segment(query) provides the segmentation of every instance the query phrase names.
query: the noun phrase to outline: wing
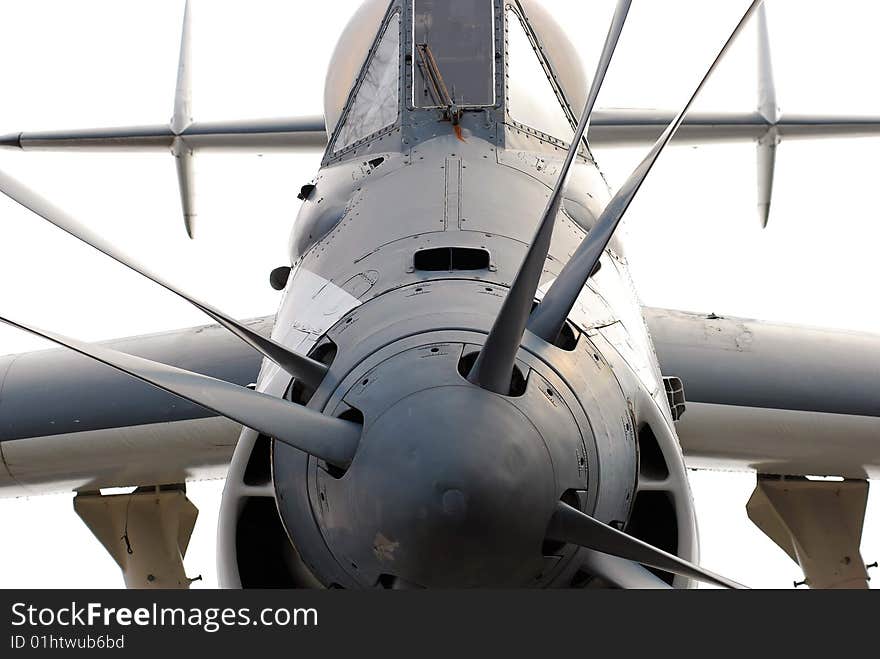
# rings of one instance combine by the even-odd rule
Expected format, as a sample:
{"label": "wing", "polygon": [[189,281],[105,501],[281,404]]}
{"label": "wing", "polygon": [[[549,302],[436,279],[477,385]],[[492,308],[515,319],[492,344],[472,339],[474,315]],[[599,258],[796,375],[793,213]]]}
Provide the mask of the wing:
{"label": "wing", "polygon": [[[67,350],[54,350],[0,358],[0,496],[17,496],[62,491],[176,483],[224,475],[242,427],[207,410]],[[245,386],[256,382],[261,361],[259,354],[218,325],[108,342],[108,347]],[[272,317],[246,323],[252,329],[266,336],[272,328]]]}
{"label": "wing", "polygon": [[756,471],[763,474],[837,476],[862,479],[880,477],[880,336],[837,330],[827,330],[658,309],[644,309],[664,375],[682,379],[687,409],[677,427],[688,466],[698,468]]}

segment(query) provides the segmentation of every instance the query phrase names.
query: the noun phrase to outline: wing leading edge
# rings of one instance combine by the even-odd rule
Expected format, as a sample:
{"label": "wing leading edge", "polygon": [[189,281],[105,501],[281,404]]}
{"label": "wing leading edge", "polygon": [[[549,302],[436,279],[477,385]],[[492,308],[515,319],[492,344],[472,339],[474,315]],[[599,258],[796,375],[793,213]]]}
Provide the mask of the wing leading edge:
{"label": "wing leading edge", "polygon": [[[687,464],[694,468],[740,470],[783,475],[831,475],[852,478],[880,478],[880,336],[649,308],[644,309],[664,374],[683,381],[688,408],[677,426]],[[66,351],[54,350],[0,358],[0,497],[97,488],[149,485],[223,476],[242,428],[204,409]],[[109,342],[110,347],[247,386],[257,379],[260,357],[216,325]],[[272,317],[250,322],[255,331],[269,333]]]}
{"label": "wing leading edge", "polygon": [[819,329],[658,309],[644,309],[664,375],[681,378],[688,407],[677,428],[688,466],[695,468],[755,471],[762,474],[836,476],[857,479],[880,477],[880,355],[880,336],[840,330]]}
{"label": "wing leading edge", "polygon": [[[42,494],[49,492],[176,483],[202,478],[223,477],[242,427],[205,409],[66,350],[52,350],[0,358],[0,497]],[[255,383],[262,358],[217,325],[108,342],[105,346],[244,386]],[[255,331],[267,336],[274,322],[271,317],[247,323]]]}

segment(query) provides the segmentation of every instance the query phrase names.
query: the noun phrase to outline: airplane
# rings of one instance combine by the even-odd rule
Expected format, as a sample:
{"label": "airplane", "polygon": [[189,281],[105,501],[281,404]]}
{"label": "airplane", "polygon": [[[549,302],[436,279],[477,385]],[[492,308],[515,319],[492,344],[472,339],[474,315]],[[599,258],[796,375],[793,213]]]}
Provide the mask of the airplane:
{"label": "airplane", "polygon": [[[0,192],[54,225],[190,302],[217,325],[92,345],[3,316],[2,321],[68,349],[0,358],[0,494],[8,497],[73,489],[75,509],[118,564],[128,588],[188,587],[182,560],[198,512],[186,497],[186,480],[226,473],[218,537],[218,571],[223,587],[368,588],[535,587],[690,588],[700,581],[732,589],[741,585],[699,566],[696,519],[686,469],[695,465],[757,471],[759,481],[748,508],[751,520],[800,565],[810,588],[867,587],[868,577],[859,549],[869,482],[878,472],[878,418],[876,337],[642,307],[632,284],[619,224],[670,140],[757,142],[760,223],[769,222],[776,148],[782,138],[880,134],[880,118],[788,115],[778,112],[763,2],[753,1],[679,114],[594,107],[632,4],[619,0],[594,76],[588,80],[574,46],[538,0],[366,0],[341,37],[326,78],[324,117],[200,124],[191,119],[190,6],[186,8],[173,120],[169,126],[16,134],[0,138],[0,146],[16,149],[170,149],[176,161],[186,233],[195,236],[193,157],[199,149],[279,147],[325,151],[317,176],[300,190],[301,208],[290,239],[291,265],[273,270],[270,283],[285,294],[276,316],[242,323],[166,280],[6,173],[0,172]],[[759,109],[753,113],[693,113],[690,107],[737,37],[753,21],[759,30]],[[621,189],[610,191],[590,147],[657,139]],[[103,495],[101,489],[136,486],[132,494]],[[843,482],[808,480],[814,473],[843,477]]]}

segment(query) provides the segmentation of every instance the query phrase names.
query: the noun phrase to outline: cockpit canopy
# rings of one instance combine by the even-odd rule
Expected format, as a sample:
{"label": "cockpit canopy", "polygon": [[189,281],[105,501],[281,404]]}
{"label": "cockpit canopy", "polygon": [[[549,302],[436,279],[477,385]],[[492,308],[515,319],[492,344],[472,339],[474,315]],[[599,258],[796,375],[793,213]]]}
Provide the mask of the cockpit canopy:
{"label": "cockpit canopy", "polygon": [[491,107],[495,105],[495,70],[494,3],[490,0],[413,0],[413,75],[412,106],[419,108],[449,107],[455,105],[462,107]]}
{"label": "cockpit canopy", "polygon": [[331,150],[338,153],[396,125],[401,112],[440,108],[448,111],[503,110],[503,122],[567,144],[586,98],[587,82],[579,55],[552,16],[535,0],[367,0],[353,17],[341,37],[332,58],[325,86],[325,116],[328,132],[336,132]]}

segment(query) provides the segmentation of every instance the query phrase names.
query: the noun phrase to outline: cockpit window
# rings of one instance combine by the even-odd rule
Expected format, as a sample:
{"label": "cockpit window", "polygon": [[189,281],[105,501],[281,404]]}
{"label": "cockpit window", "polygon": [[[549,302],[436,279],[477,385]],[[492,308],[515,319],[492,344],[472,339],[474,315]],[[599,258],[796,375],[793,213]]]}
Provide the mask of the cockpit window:
{"label": "cockpit window", "polygon": [[415,108],[449,107],[455,103],[460,107],[482,107],[495,105],[494,59],[494,0],[413,0],[413,102]]}
{"label": "cockpit window", "polygon": [[507,10],[508,38],[507,64],[508,104],[508,113],[514,121],[556,138],[569,144],[575,132],[558,97],[517,13],[511,10]]}
{"label": "cockpit window", "polygon": [[400,15],[396,14],[389,22],[379,44],[372,57],[349,110],[338,133],[335,144],[335,152],[340,151],[365,138],[383,129],[396,123],[399,114],[400,32]]}

